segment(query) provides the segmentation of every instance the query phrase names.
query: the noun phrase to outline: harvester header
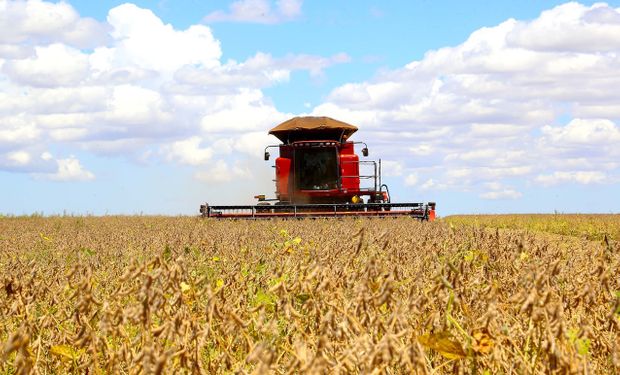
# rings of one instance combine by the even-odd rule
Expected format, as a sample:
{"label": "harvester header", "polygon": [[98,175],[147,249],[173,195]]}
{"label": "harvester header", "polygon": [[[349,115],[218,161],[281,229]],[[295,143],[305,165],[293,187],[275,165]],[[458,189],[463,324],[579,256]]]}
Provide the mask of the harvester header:
{"label": "harvester header", "polygon": [[369,153],[367,145],[363,142],[353,142],[348,139],[358,130],[356,126],[327,117],[294,117],[272,128],[268,133],[281,140],[281,144],[266,146],[264,156],[265,161],[270,160],[269,148],[277,148],[280,154],[275,160],[275,198],[266,198],[264,194],[255,195],[259,202],[255,205],[219,206],[201,205],[200,211],[203,217],[228,218],[310,217],[371,216],[387,217],[394,216],[409,216],[425,220],[435,220],[435,203],[391,203],[388,186],[382,183],[381,174],[381,161],[361,160],[355,152],[355,145],[363,145],[361,152],[363,157],[367,157]]}

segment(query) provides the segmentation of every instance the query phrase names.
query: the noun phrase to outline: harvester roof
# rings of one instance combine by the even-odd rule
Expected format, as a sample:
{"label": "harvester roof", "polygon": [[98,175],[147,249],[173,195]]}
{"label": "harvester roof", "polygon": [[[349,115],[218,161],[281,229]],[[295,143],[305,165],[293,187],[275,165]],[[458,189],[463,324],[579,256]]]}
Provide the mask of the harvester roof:
{"label": "harvester roof", "polygon": [[284,143],[288,143],[297,141],[314,140],[328,140],[343,141],[347,139],[359,129],[356,126],[327,117],[319,117],[307,116],[305,117],[295,117],[280,124],[269,131],[269,133],[275,136]]}

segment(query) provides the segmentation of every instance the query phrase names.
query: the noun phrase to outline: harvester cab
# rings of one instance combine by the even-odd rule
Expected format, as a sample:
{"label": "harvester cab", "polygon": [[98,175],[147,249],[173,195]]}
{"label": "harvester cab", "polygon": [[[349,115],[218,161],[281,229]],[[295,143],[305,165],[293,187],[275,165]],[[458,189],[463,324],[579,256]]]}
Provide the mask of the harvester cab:
{"label": "harvester cab", "polygon": [[349,140],[350,136],[358,130],[356,126],[327,117],[295,117],[278,125],[268,133],[281,140],[282,144],[266,146],[263,159],[270,160],[271,154],[269,149],[278,148],[279,154],[275,161],[275,198],[268,199],[263,195],[254,196],[260,201],[254,206],[210,206],[206,204],[201,206],[202,216],[223,218],[296,217],[359,216],[411,216],[425,220],[433,220],[435,216],[435,203],[391,203],[387,186],[381,181],[381,161],[361,160],[355,152],[355,145],[363,145],[361,151],[364,158],[369,154],[367,145],[362,142],[353,142]]}
{"label": "harvester cab", "polygon": [[368,146],[363,143],[352,142],[347,139],[358,129],[349,124],[326,117],[297,117],[283,123],[269,131],[283,143],[266,147],[265,155],[269,155],[268,148],[279,148],[279,156],[275,161],[276,200],[280,204],[363,203],[363,196],[370,203],[389,203],[389,197],[381,182],[380,161],[361,160],[355,152],[355,143],[364,145],[362,154],[368,156]]}

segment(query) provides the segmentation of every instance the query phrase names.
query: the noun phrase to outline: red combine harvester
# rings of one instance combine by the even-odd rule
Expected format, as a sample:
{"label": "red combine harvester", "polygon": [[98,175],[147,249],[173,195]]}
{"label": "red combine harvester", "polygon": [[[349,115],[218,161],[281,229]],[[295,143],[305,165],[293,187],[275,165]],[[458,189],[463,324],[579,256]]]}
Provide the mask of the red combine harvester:
{"label": "red combine harvester", "polygon": [[361,152],[364,157],[368,156],[368,149],[366,143],[349,141],[350,136],[357,131],[357,127],[328,117],[295,117],[278,125],[269,132],[283,143],[266,147],[264,157],[267,161],[270,157],[269,148],[279,147],[279,155],[275,162],[275,172],[276,198],[266,199],[264,195],[257,195],[258,205],[214,206],[206,204],[200,206],[202,217],[223,218],[326,217],[359,216],[384,217],[409,216],[423,220],[432,221],[435,217],[435,203],[390,203],[389,188],[381,181],[381,161],[361,160],[355,152],[355,145],[363,145]]}

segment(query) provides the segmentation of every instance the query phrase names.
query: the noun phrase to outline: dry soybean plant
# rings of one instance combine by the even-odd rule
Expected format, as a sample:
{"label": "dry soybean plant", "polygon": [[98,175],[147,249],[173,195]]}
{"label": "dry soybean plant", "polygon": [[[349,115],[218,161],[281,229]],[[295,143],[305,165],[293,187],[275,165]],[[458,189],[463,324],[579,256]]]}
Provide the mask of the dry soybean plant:
{"label": "dry soybean plant", "polygon": [[592,240],[604,240],[606,237],[620,240],[620,215],[616,214],[497,214],[495,215],[456,215],[447,217],[445,221],[455,224],[475,225],[494,228],[513,229],[526,229],[530,231],[552,233],[586,238]]}
{"label": "dry soybean plant", "polygon": [[0,218],[0,373],[352,373],[425,374],[448,373],[620,373],[620,246],[610,238],[600,241],[513,229],[504,230],[455,225],[444,222],[422,223],[409,218],[278,221],[216,221],[193,218],[143,217]]}

